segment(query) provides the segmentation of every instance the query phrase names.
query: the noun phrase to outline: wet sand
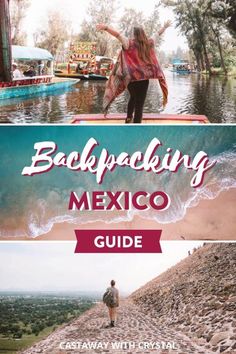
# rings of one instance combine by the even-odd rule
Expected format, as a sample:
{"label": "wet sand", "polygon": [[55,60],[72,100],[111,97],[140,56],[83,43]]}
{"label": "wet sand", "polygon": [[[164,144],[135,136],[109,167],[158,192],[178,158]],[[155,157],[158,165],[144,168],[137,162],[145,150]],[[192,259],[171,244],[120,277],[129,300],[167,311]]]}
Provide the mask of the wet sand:
{"label": "wet sand", "polygon": [[232,240],[236,240],[236,189],[231,189],[221,193],[216,199],[210,200],[203,200],[195,207],[188,209],[184,218],[176,223],[164,224],[160,224],[152,220],[147,220],[137,216],[132,220],[133,221],[109,224],[100,222],[88,223],[80,225],[66,223],[62,223],[55,225],[50,232],[33,240],[75,240],[74,229],[95,229],[99,230],[106,229],[162,229],[162,240]]}

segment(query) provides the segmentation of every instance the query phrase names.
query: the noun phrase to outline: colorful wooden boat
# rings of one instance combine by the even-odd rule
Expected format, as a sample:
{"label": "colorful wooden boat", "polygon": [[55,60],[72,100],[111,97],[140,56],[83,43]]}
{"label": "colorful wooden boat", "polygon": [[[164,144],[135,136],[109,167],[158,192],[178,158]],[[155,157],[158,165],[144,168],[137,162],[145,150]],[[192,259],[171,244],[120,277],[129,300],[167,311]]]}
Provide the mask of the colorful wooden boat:
{"label": "colorful wooden boat", "polygon": [[[147,124],[205,124],[210,123],[206,116],[202,115],[187,115],[165,114],[160,114],[153,113],[149,114],[144,114],[142,123]],[[109,114],[105,119],[103,114],[82,114],[74,116],[71,122],[73,124],[113,124],[122,124],[125,122],[126,114]]]}
{"label": "colorful wooden boat", "polygon": [[[0,87],[0,100],[3,100],[15,98],[34,95],[40,93],[50,92],[58,90],[66,89],[74,85],[80,81],[79,79],[75,80],[76,79],[58,79],[50,77],[44,77],[38,77],[28,78],[18,80],[14,80],[11,84],[7,82],[8,86],[4,82],[4,87]],[[0,85],[1,86],[1,82]]]}
{"label": "colorful wooden boat", "polygon": [[188,61],[180,59],[173,59],[172,63],[172,67],[171,71],[180,75],[186,75],[194,73],[196,73],[196,69],[191,65],[190,65]]}
{"label": "colorful wooden boat", "polygon": [[38,66],[35,71],[37,71],[39,75],[31,77],[27,77],[22,74],[22,76],[16,79],[6,82],[0,81],[0,100],[4,100],[8,99],[34,95],[35,94],[59,90],[66,89],[74,85],[80,81],[79,79],[65,79],[61,78],[59,79],[55,78],[52,74],[53,70],[53,57],[50,52],[44,49],[32,47],[18,46],[12,46],[12,56],[15,61],[32,63],[33,62],[38,61]]}
{"label": "colorful wooden boat", "polygon": [[[73,53],[70,57],[69,61],[66,63],[57,63],[54,72],[55,76],[59,77],[68,78],[78,78],[82,80],[108,80],[109,75],[113,67],[114,63],[112,58],[101,56],[97,56],[93,53],[85,52],[80,48],[87,43],[79,43],[76,52],[74,47],[73,49]],[[90,46],[88,42],[86,46]]]}

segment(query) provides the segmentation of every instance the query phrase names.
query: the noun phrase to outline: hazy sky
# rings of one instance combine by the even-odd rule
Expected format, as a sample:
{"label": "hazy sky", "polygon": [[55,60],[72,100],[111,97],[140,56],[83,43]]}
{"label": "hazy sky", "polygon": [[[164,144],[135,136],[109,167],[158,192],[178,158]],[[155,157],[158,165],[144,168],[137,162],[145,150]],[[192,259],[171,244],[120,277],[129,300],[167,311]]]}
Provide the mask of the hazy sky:
{"label": "hazy sky", "polygon": [[74,254],[75,243],[40,242],[36,242],[8,243],[1,243],[0,248],[0,291],[7,290],[64,291],[102,291],[107,287],[110,280],[114,278],[117,282],[117,285],[122,293],[128,293],[140,287],[188,255],[188,250],[203,244],[203,242],[177,241],[165,241],[161,242],[163,254],[91,254]]}
{"label": "hazy sky", "polygon": [[[32,46],[33,42],[32,35],[45,21],[47,14],[50,9],[59,9],[72,23],[74,31],[79,31],[82,20],[86,17],[86,9],[89,3],[89,0],[50,0],[52,1],[44,0],[31,0],[31,6],[27,13],[27,16],[24,23],[24,27],[28,35],[28,44]],[[174,25],[166,31],[161,49],[168,51],[175,50],[179,46],[186,50],[187,47],[185,38],[178,33]],[[146,15],[150,14],[154,7],[155,1],[151,0],[140,1],[126,0],[118,0],[117,5],[121,14],[125,7],[131,7],[143,12]],[[171,10],[162,7],[160,15],[161,23],[163,23],[168,19],[174,21],[174,16]]]}

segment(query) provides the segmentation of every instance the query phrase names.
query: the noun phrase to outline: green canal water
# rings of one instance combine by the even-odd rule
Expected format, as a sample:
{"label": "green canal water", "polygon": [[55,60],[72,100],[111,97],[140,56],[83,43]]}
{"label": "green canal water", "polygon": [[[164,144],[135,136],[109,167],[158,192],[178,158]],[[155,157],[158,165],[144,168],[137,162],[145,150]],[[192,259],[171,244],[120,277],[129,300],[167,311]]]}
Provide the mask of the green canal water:
{"label": "green canal water", "polygon": [[[182,76],[166,70],[165,72],[169,89],[169,101],[164,111],[162,109],[161,102],[162,98],[158,82],[156,80],[151,82],[149,88],[148,95],[145,103],[144,112],[155,113],[190,114],[202,114],[207,116],[212,123],[236,123],[236,78],[214,77],[211,78],[197,74],[185,75]],[[74,114],[89,113],[101,113],[102,101],[105,88],[105,81],[81,81],[72,89],[52,92],[42,95],[32,95],[31,97],[0,101],[0,123],[13,123],[17,124],[34,123],[42,124],[49,123],[69,123]],[[128,93],[124,92],[112,105],[110,112],[115,112],[122,113],[126,111],[128,97]]]}

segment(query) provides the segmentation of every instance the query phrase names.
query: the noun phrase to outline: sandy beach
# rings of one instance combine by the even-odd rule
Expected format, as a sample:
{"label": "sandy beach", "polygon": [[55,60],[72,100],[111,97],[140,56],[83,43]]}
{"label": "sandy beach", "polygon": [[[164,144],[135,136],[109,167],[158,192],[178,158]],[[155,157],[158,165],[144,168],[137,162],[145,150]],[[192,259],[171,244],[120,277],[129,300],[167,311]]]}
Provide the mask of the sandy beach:
{"label": "sandy beach", "polygon": [[74,229],[159,229],[163,230],[161,240],[232,240],[236,239],[236,224],[235,220],[236,200],[236,189],[230,189],[230,190],[223,192],[216,198],[212,200],[203,200],[195,207],[188,209],[184,218],[176,223],[164,224],[160,224],[152,220],[147,220],[136,216],[131,222],[125,222],[109,224],[98,222],[77,225],[75,224],[64,223],[56,224],[49,233],[33,239],[34,241],[49,240],[75,240]]}

